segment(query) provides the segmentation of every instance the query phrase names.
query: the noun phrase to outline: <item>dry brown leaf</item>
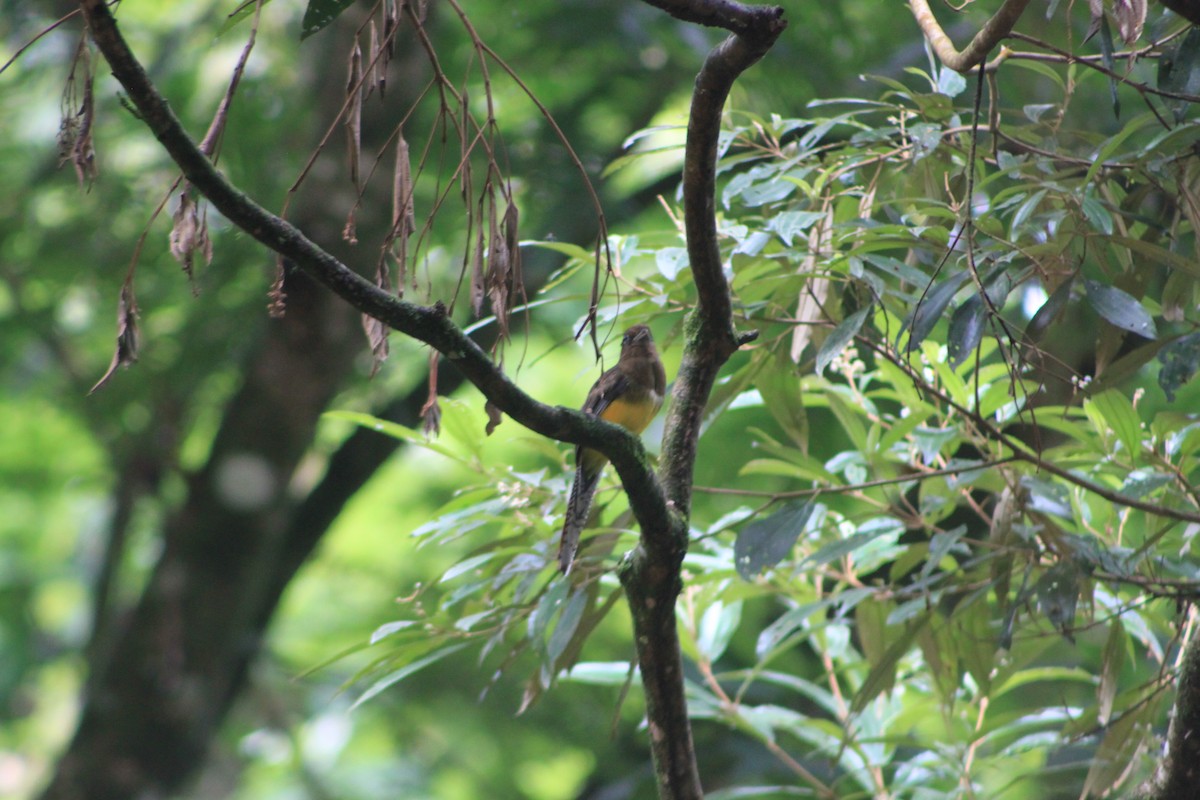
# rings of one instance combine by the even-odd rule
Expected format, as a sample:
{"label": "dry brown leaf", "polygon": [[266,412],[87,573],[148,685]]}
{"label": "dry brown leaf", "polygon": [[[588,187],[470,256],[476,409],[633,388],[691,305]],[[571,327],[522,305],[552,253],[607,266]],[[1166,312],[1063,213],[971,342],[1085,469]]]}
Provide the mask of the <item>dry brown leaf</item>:
{"label": "dry brown leaf", "polygon": [[484,308],[484,300],[486,296],[485,283],[484,257],[486,246],[483,227],[480,223],[476,228],[476,234],[474,248],[471,259],[472,269],[470,291],[471,306],[475,317],[482,317]]}
{"label": "dry brown leaf", "polygon": [[1147,0],[1114,0],[1113,14],[1118,30],[1125,44],[1130,45],[1137,41],[1140,37],[1143,29],[1147,13]]}
{"label": "dry brown leaf", "polygon": [[400,13],[404,4],[395,0],[385,0],[383,7],[383,41],[388,60],[395,55],[395,33],[399,25]]}
{"label": "dry brown leaf", "polygon": [[507,208],[504,219],[505,233],[505,244],[509,264],[510,278],[510,291],[517,296],[523,295],[519,230],[519,212],[515,203],[510,203]]}
{"label": "dry brown leaf", "polygon": [[194,254],[201,244],[200,222],[197,207],[185,188],[180,194],[179,203],[173,218],[173,226],[169,235],[169,249],[171,254],[181,265],[189,280],[193,280]]}
{"label": "dry brown leaf", "polygon": [[[814,329],[813,325],[803,323],[824,321],[827,317],[823,310],[831,289],[830,281],[824,278],[810,277],[802,290],[798,299],[796,318],[800,323],[794,327],[790,352],[793,362],[799,363],[803,352],[811,340]],[[833,216],[832,209],[828,209],[826,218],[818,222],[808,231],[808,252],[800,271],[811,275],[819,269],[820,256],[829,246],[833,224]]]}
{"label": "dry brown leaf", "polygon": [[367,95],[374,88],[378,86],[382,96],[384,88],[382,84],[386,82],[386,72],[381,76],[380,67],[384,60],[380,51],[380,43],[376,21],[372,18],[369,22],[369,37],[368,60],[372,67],[372,77],[367,89]]}
{"label": "dry brown leaf", "polygon": [[93,139],[94,115],[93,74],[91,67],[90,52],[85,38],[80,40],[62,98],[62,115],[58,137],[60,164],[71,160],[81,189],[90,183],[98,176]]}
{"label": "dry brown leaf", "polygon": [[435,351],[431,351],[429,358],[430,363],[429,368],[428,391],[427,399],[420,411],[423,431],[427,437],[437,437],[440,433],[440,418],[441,414],[437,388],[438,384],[438,375],[439,353]]}
{"label": "dry brown leaf", "polygon": [[347,135],[349,166],[351,180],[357,190],[359,186],[361,155],[361,131],[363,96],[362,91],[362,51],[356,38],[349,60],[349,74],[347,86],[347,96],[348,104],[344,125]]}
{"label": "dry brown leaf", "polygon": [[488,417],[488,422],[485,428],[486,435],[490,436],[502,421],[503,418],[501,410],[491,402],[489,401],[485,403],[485,411]]}
{"label": "dry brown leaf", "polygon": [[122,286],[119,298],[117,320],[117,345],[111,362],[106,372],[88,392],[92,394],[105,385],[120,367],[129,365],[137,361],[139,345],[139,334],[137,324],[138,310],[131,275],[127,276]]}
{"label": "dry brown leaf", "polygon": [[414,189],[411,174],[410,153],[408,144],[402,133],[398,131],[393,180],[393,205],[392,226],[389,234],[391,247],[399,265],[398,287],[402,295],[407,273],[408,253],[408,240],[416,229],[413,197]]}
{"label": "dry brown leaf", "polygon": [[489,206],[489,232],[487,288],[492,310],[497,322],[500,339],[507,339],[509,335],[510,262],[505,238],[500,231],[494,200]]}
{"label": "dry brown leaf", "polygon": [[285,277],[285,270],[282,257],[277,257],[274,279],[268,294],[268,313],[271,318],[282,318],[286,312],[286,301],[287,297],[284,285]]}
{"label": "dry brown leaf", "polygon": [[1085,35],[1085,41],[1090,39],[1100,30],[1100,26],[1103,19],[1104,11],[1104,0],[1088,0],[1090,19],[1089,26]]}
{"label": "dry brown leaf", "polygon": [[[370,376],[374,377],[379,368],[389,355],[389,343],[388,338],[390,331],[389,327],[383,322],[365,313],[362,317],[362,323],[372,351],[373,360]],[[385,257],[378,259],[375,280],[375,285],[386,292],[391,292],[390,276]]]}

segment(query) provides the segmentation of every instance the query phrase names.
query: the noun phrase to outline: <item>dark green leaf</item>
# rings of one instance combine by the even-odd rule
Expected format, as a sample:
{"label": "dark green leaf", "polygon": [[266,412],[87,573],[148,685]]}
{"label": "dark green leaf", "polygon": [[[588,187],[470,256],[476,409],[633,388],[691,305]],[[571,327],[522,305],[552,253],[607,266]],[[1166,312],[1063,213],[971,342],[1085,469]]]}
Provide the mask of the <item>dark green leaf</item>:
{"label": "dark green leaf", "polygon": [[1068,279],[1061,284],[1048,298],[1034,315],[1025,330],[1025,336],[1032,343],[1038,342],[1045,331],[1065,308],[1070,298],[1073,279]]}
{"label": "dark green leaf", "polygon": [[837,355],[841,353],[853,338],[857,335],[869,313],[874,309],[869,305],[845,318],[830,334],[822,344],[817,354],[815,368],[818,375],[822,374],[827,366]]}
{"label": "dark green leaf", "polygon": [[[217,37],[219,38],[232,29],[244,21],[251,18],[255,12],[256,8],[256,4],[252,2],[247,2],[242,5],[232,13],[228,15],[225,21],[218,30]],[[269,0],[263,0],[260,6],[264,7],[271,1]]]}
{"label": "dark green leaf", "polygon": [[1073,561],[1063,561],[1047,570],[1038,581],[1035,589],[1038,600],[1038,609],[1054,627],[1065,635],[1069,635],[1069,629],[1073,626],[1080,587],[1080,570]]}
{"label": "dark green leaf", "polygon": [[807,415],[802,395],[800,377],[797,373],[795,367],[789,359],[781,357],[770,360],[756,378],[755,383],[769,412],[790,437],[793,443],[803,451],[807,451],[808,441],[808,430]]}
{"label": "dark green leaf", "polygon": [[310,0],[305,12],[302,22],[301,35],[301,40],[305,39],[323,29],[333,22],[342,12],[352,4],[354,0]]}
{"label": "dark green leaf", "polygon": [[982,340],[987,317],[987,310],[980,295],[976,295],[969,298],[957,308],[951,318],[947,342],[950,367],[956,368],[976,349]]}
{"label": "dark green leaf", "polygon": [[1140,418],[1131,401],[1123,393],[1113,389],[1108,389],[1089,398],[1087,402],[1094,406],[1095,410],[1099,412],[1109,430],[1113,432],[1121,443],[1129,457],[1136,457],[1140,451],[1141,435]]}
{"label": "dark green leaf", "polygon": [[404,665],[378,680],[356,700],[351,709],[356,708],[376,696],[383,691],[401,680],[431,664],[466,647],[466,642],[446,646],[430,654]]}
{"label": "dark green leaf", "polygon": [[879,538],[888,535],[895,537],[902,530],[902,526],[891,524],[893,520],[886,518],[881,518],[878,523],[872,526],[865,524],[861,526],[859,532],[844,539],[838,539],[822,547],[815,553],[805,559],[801,566],[821,566],[859,550]]}
{"label": "dark green leaf", "polygon": [[1160,351],[1158,358],[1162,366],[1159,372],[1158,381],[1168,400],[1174,402],[1176,391],[1191,380],[1200,365],[1200,333],[1194,333],[1183,337],[1169,344]]}
{"label": "dark green leaf", "polygon": [[582,618],[588,602],[588,596],[586,592],[580,591],[571,596],[564,607],[557,623],[547,643],[547,661],[551,664],[556,664],[558,660],[570,642]]}
{"label": "dark green leaf", "polygon": [[892,642],[879,660],[872,664],[867,677],[853,698],[851,707],[852,713],[860,713],[876,697],[893,683],[897,666],[901,658],[907,654],[917,634],[922,631],[928,621],[928,611],[919,621],[908,625],[900,636]]}
{"label": "dark green leaf", "polygon": [[1119,685],[1119,681],[1126,654],[1126,634],[1119,616],[1115,616],[1111,623],[1103,654],[1100,682],[1098,690],[1099,709],[1098,720],[1101,725],[1107,725],[1112,712]]}
{"label": "dark green leaf", "polygon": [[[1191,27],[1174,51],[1169,51],[1160,59],[1157,80],[1157,88],[1164,91],[1182,94],[1200,94],[1200,27]],[[1177,122],[1182,122],[1191,103],[1185,100],[1167,99],[1166,103],[1173,113]]]}
{"label": "dark green leaf", "polygon": [[910,329],[909,349],[915,349],[930,334],[937,323],[943,316],[954,295],[962,286],[970,275],[969,271],[963,270],[927,292],[905,322],[901,332],[905,329]]}
{"label": "dark green leaf", "polygon": [[1115,326],[1148,339],[1157,338],[1157,330],[1152,317],[1135,297],[1116,287],[1107,286],[1091,280],[1085,280],[1088,301],[1100,316]]}
{"label": "dark green leaf", "polygon": [[934,534],[929,546],[926,562],[921,573],[922,578],[928,577],[937,568],[944,557],[955,552],[962,554],[969,555],[969,550],[959,540],[967,533],[966,525],[961,525],[948,532],[938,532]]}
{"label": "dark green leaf", "polygon": [[789,503],[767,518],[750,523],[737,536],[734,551],[736,568],[739,575],[747,580],[751,580],[764,569],[774,567],[790,552],[801,533],[813,510],[811,501]]}

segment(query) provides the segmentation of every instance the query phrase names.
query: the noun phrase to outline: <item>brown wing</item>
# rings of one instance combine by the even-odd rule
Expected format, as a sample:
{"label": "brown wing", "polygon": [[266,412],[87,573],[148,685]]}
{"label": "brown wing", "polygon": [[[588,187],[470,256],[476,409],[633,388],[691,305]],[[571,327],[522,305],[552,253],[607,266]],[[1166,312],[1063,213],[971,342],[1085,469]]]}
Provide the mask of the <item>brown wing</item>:
{"label": "brown wing", "polygon": [[605,409],[611,404],[614,399],[624,394],[630,387],[629,378],[615,366],[605,372],[592,388],[582,408],[583,412],[596,417],[600,417]]}

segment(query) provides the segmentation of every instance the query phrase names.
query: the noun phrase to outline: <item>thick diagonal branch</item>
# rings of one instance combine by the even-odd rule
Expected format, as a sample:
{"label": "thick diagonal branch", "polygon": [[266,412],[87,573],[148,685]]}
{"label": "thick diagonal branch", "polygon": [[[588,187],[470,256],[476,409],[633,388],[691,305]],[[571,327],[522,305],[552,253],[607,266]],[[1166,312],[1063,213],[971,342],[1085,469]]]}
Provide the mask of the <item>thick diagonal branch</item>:
{"label": "thick diagonal branch", "polygon": [[999,10],[987,21],[963,51],[957,49],[936,18],[926,0],[909,0],[910,8],[918,24],[940,61],[949,68],[961,73],[966,73],[983,63],[993,48],[1010,33],[1028,4],[1030,0],[1006,0]]}
{"label": "thick diagonal branch", "polygon": [[631,505],[640,524],[664,524],[667,511],[654,473],[649,469],[640,440],[617,426],[591,419],[577,411],[538,403],[508,378],[482,348],[463,333],[440,304],[423,306],[402,300],[376,287],[309,239],[287,221],[267,211],[231,184],[190,138],[164,98],[158,92],[124,40],[105,0],[81,0],[81,6],[94,40],[140,115],[191,184],[228,220],[320,282],[359,311],[380,320],[397,331],[432,346],[446,357],[495,405],[525,427],[553,439],[594,448],[609,457],[629,489]]}

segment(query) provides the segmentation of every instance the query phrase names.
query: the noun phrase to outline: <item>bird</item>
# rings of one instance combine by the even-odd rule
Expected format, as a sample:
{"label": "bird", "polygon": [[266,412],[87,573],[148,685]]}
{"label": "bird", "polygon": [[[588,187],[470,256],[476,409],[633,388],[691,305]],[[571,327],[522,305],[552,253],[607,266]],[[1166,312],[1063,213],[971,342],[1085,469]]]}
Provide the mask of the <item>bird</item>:
{"label": "bird", "polygon": [[[629,328],[623,335],[620,356],[616,365],[604,372],[592,387],[582,407],[583,413],[620,425],[635,434],[640,434],[654,418],[663,403],[666,381],[664,368],[657,351],[650,328],[642,323]],[[575,450],[576,469],[566,512],[558,555],[559,568],[564,575],[570,571],[600,478],[608,459],[598,451],[579,446]]]}

